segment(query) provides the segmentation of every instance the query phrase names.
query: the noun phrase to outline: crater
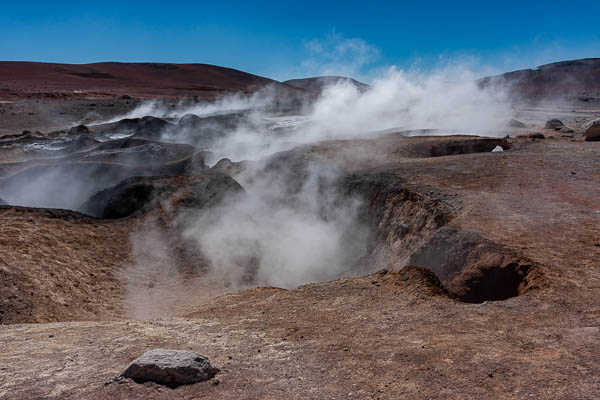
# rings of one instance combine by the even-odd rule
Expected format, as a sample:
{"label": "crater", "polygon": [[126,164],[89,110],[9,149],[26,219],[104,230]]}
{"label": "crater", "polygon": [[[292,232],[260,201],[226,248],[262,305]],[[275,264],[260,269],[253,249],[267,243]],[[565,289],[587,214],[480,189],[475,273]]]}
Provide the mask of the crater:
{"label": "crater", "polygon": [[427,268],[436,274],[450,293],[462,301],[472,303],[503,300],[520,295],[539,286],[541,282],[541,275],[538,266],[530,260],[520,256],[510,249],[483,237],[478,233],[461,230],[451,227],[443,227],[431,235],[420,248],[411,255],[410,260],[411,264]]}
{"label": "crater", "polygon": [[367,253],[352,268],[353,275],[362,275],[384,267],[397,271],[409,265],[425,268],[435,274],[451,296],[468,303],[504,300],[523,294],[543,285],[543,278],[540,266],[509,248],[484,237],[479,233],[462,230],[451,225],[454,215],[460,208],[460,202],[441,192],[419,187],[412,187],[393,176],[380,175],[368,177],[353,177],[347,181],[349,190],[361,193],[366,202],[363,217],[371,228]]}

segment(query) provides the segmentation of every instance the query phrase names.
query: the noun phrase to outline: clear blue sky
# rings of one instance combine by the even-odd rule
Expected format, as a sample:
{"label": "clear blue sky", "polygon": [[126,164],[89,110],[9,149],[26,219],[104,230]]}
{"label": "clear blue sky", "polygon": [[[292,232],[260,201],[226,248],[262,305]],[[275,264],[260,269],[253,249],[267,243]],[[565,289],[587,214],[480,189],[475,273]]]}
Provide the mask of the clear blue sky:
{"label": "clear blue sky", "polygon": [[423,68],[451,60],[465,60],[474,65],[492,67],[498,71],[529,67],[559,60],[588,57],[600,57],[600,1],[571,1],[567,2],[508,0],[499,2],[415,1],[408,2],[346,1],[342,2],[312,1],[292,2],[250,1],[239,2],[199,1],[131,1],[126,3],[100,0],[96,1],[35,1],[3,2],[0,11],[0,59],[76,63],[111,61],[199,62],[226,66],[279,79],[338,70],[359,75],[391,64],[404,68],[417,65]]}

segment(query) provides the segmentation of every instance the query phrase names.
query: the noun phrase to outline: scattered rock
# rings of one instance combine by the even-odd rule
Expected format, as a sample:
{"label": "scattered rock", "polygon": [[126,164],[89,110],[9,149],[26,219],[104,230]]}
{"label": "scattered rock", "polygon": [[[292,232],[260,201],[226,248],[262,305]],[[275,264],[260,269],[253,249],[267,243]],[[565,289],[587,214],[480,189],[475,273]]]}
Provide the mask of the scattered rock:
{"label": "scattered rock", "polygon": [[132,98],[131,96],[127,95],[123,95],[119,98],[125,100],[131,100]]}
{"label": "scattered rock", "polygon": [[515,119],[511,119],[508,123],[508,126],[516,128],[525,128],[526,126],[524,123]]}
{"label": "scattered rock", "polygon": [[559,129],[564,126],[564,123],[561,121],[557,119],[551,119],[546,122],[544,128],[547,129]]}
{"label": "scattered rock", "polygon": [[541,140],[545,139],[545,136],[542,134],[538,132],[534,132],[536,133],[530,133],[528,137],[532,139],[541,139]]}
{"label": "scattered rock", "polygon": [[590,120],[583,124],[582,129],[584,137],[586,141],[600,141],[600,118],[596,118],[598,119]]}
{"label": "scattered rock", "polygon": [[212,366],[207,358],[195,352],[190,351],[159,349],[154,349],[145,352],[142,356],[132,361],[121,375],[123,377],[132,379],[138,383],[149,382],[154,382],[172,387],[191,384],[208,380],[215,376],[220,370]]}

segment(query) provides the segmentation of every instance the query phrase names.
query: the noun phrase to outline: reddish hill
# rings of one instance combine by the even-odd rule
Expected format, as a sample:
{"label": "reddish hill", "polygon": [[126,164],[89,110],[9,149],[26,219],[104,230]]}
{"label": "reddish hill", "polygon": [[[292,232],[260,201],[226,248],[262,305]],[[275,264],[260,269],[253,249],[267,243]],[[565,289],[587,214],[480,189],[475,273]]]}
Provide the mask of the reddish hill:
{"label": "reddish hill", "polygon": [[544,65],[532,69],[519,70],[481,79],[478,83],[482,86],[507,85],[514,95],[525,97],[564,96],[577,97],[584,101],[591,101],[600,96],[600,57],[558,62]]}
{"label": "reddish hill", "polygon": [[201,98],[210,98],[223,91],[252,91],[270,84],[286,92],[297,92],[297,89],[270,79],[233,69],[204,64],[136,63],[107,62],[88,64],[65,64],[30,62],[9,62],[0,62],[0,99],[12,100],[26,98],[112,97],[128,95],[139,97],[158,97],[197,96]]}

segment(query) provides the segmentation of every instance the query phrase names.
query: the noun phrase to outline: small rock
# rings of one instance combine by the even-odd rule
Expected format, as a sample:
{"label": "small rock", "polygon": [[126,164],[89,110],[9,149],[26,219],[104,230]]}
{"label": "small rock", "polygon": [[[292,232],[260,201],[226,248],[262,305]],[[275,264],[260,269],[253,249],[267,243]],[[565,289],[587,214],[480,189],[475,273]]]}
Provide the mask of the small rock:
{"label": "small rock", "polygon": [[152,381],[161,384],[174,387],[195,383],[208,380],[215,376],[219,369],[212,366],[207,358],[195,352],[179,350],[154,349],[145,352],[144,354],[130,363],[121,375],[123,377],[132,379],[139,383],[148,382]]}
{"label": "small rock", "polygon": [[502,146],[497,145],[494,149],[491,150],[491,152],[501,152],[505,150],[501,147]]}
{"label": "small rock", "polygon": [[561,121],[557,119],[551,119],[546,122],[544,128],[547,129],[559,129],[564,126],[564,123]]}

